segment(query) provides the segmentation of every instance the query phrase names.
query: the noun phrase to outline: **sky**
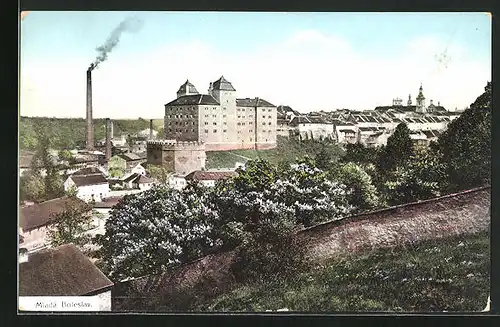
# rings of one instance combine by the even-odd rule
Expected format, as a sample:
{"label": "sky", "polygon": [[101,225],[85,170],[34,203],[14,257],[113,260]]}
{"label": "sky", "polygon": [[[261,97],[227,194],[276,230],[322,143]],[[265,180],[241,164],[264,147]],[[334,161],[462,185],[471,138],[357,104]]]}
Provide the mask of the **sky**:
{"label": "sky", "polygon": [[485,13],[319,13],[219,12],[27,12],[20,23],[20,116],[85,117],[86,70],[98,55],[96,48],[105,42],[113,30],[125,19],[135,19],[134,29],[123,33],[117,46],[92,74],[93,94],[93,112],[95,118],[164,118],[164,104],[175,99],[177,90],[188,78],[200,93],[206,94],[209,84],[223,76],[233,84],[239,98],[262,98],[276,105],[287,105],[301,112],[342,109],[369,110],[382,105],[391,105],[394,98],[402,98],[405,104],[410,94],[414,103],[421,83],[428,104],[430,99],[450,110],[466,108],[482,93],[491,76],[491,16]]}

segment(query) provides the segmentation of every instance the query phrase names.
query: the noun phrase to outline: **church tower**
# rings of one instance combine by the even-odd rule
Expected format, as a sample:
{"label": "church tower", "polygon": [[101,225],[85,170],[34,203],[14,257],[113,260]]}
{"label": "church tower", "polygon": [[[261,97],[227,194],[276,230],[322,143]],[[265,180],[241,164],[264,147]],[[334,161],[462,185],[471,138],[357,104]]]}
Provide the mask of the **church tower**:
{"label": "church tower", "polygon": [[417,103],[415,104],[417,105],[416,112],[424,113],[426,111],[425,102],[425,98],[423,94],[423,90],[422,83],[419,89],[419,93],[416,99]]}
{"label": "church tower", "polygon": [[408,107],[412,106],[412,104],[411,93],[408,98],[407,105]]}

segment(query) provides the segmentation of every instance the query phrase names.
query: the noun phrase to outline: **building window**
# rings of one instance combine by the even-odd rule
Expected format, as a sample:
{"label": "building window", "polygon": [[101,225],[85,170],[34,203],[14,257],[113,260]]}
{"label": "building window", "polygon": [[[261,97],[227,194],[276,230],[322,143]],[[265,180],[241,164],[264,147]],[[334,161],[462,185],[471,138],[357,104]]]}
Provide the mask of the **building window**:
{"label": "building window", "polygon": [[195,122],[193,120],[192,125],[195,125]]}
{"label": "building window", "polygon": [[170,134],[172,131],[172,129],[167,130],[169,131]]}
{"label": "building window", "polygon": [[273,123],[269,122],[268,125],[271,125]]}
{"label": "building window", "polygon": [[191,132],[195,132],[195,129],[191,129]]}
{"label": "building window", "polygon": [[262,112],[265,112],[265,108],[262,108]]}
{"label": "building window", "polygon": [[262,117],[264,120],[266,118],[264,114]]}
{"label": "building window", "polygon": [[223,118],[226,118],[227,115],[226,116],[224,113]]}
{"label": "building window", "polygon": [[243,120],[245,117],[246,116],[242,116]]}
{"label": "building window", "polygon": [[186,121],[185,124],[186,125],[188,125],[190,123]]}
{"label": "building window", "polygon": [[240,123],[239,121],[237,124],[238,126],[242,124]]}
{"label": "building window", "polygon": [[249,133],[252,133],[253,131],[254,130],[249,130]]}
{"label": "building window", "polygon": [[213,133],[217,133],[217,130],[215,129],[214,128]]}
{"label": "building window", "polygon": [[240,110],[240,108],[237,108],[238,113]]}
{"label": "building window", "polygon": [[178,125],[178,122],[176,120],[175,125]]}
{"label": "building window", "polygon": [[251,121],[250,120],[249,125],[253,125],[253,122]]}
{"label": "building window", "polygon": [[266,125],[265,121],[264,123],[263,121],[262,125]]}
{"label": "building window", "polygon": [[249,115],[249,118],[253,118],[253,115]]}
{"label": "building window", "polygon": [[245,122],[242,122],[241,125],[245,126]]}
{"label": "building window", "polygon": [[227,122],[223,122],[223,125],[227,125]]}
{"label": "building window", "polygon": [[238,119],[242,117],[240,116],[237,117]]}
{"label": "building window", "polygon": [[227,131],[228,130],[223,130],[223,133],[226,133]]}
{"label": "building window", "polygon": [[217,109],[215,108],[217,107],[213,107],[213,110]]}
{"label": "building window", "polygon": [[237,131],[238,134],[242,133],[240,132],[242,131]]}
{"label": "building window", "polygon": [[171,125],[171,122],[168,122],[168,125]]}
{"label": "building window", "polygon": [[212,115],[212,117],[216,118],[217,116],[216,115]]}
{"label": "building window", "polygon": [[268,118],[272,118],[272,116],[268,116]]}
{"label": "building window", "polygon": [[217,125],[217,123],[215,122],[213,122],[213,125]]}
{"label": "building window", "polygon": [[268,112],[271,112],[273,110],[269,109],[268,108]]}
{"label": "building window", "polygon": [[205,129],[205,133],[208,133],[208,129]]}
{"label": "building window", "polygon": [[251,136],[249,140],[252,141],[252,140]]}

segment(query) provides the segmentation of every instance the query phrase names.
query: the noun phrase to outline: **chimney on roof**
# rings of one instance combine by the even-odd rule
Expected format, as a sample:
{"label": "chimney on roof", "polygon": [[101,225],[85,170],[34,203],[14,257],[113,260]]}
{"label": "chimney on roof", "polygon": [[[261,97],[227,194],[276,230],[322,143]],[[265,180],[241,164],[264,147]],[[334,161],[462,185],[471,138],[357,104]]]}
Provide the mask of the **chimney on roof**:
{"label": "chimney on roof", "polygon": [[152,140],[153,138],[153,119],[150,119],[149,134],[149,140]]}
{"label": "chimney on roof", "polygon": [[94,149],[93,131],[92,108],[92,76],[91,69],[89,68],[86,73],[87,79],[86,103],[86,115],[87,131],[86,148],[90,151]]}
{"label": "chimney on roof", "polygon": [[112,130],[111,132],[112,126],[111,120],[108,118],[106,118],[106,131],[105,150],[105,161],[108,162],[111,156],[111,136]]}

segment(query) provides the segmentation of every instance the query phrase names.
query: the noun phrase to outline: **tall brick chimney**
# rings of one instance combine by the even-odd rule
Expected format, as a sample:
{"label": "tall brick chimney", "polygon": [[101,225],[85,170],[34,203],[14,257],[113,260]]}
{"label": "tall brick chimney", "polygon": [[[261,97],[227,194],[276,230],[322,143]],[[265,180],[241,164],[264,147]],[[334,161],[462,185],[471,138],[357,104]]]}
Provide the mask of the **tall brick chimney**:
{"label": "tall brick chimney", "polygon": [[105,152],[105,156],[106,162],[108,162],[111,156],[111,141],[112,125],[112,121],[108,118],[106,118],[106,140],[105,147],[106,145]]}
{"label": "tall brick chimney", "polygon": [[153,119],[150,120],[149,133],[149,140],[152,140],[153,138]]}
{"label": "tall brick chimney", "polygon": [[86,105],[86,115],[87,131],[86,144],[86,148],[90,151],[94,149],[93,127],[92,108],[92,84],[91,71],[90,67],[87,71],[87,82]]}
{"label": "tall brick chimney", "polygon": [[110,120],[110,139],[113,140],[114,136],[114,125],[112,120]]}

